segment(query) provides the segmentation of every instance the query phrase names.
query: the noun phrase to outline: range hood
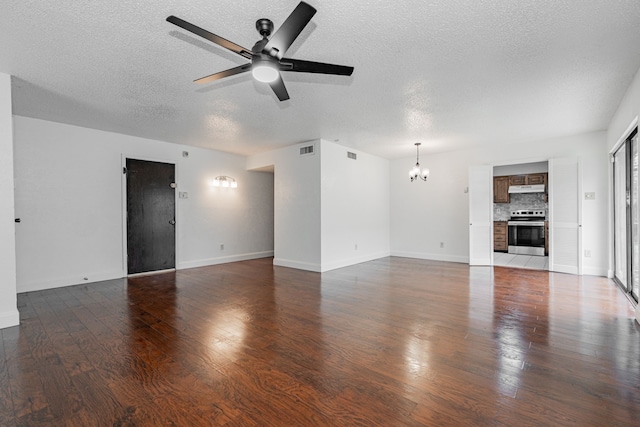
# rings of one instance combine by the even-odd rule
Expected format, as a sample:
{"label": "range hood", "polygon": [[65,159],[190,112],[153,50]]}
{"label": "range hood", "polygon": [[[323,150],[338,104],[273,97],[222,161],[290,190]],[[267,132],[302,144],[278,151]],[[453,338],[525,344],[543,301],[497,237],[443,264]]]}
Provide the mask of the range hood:
{"label": "range hood", "polygon": [[536,185],[517,185],[509,186],[508,193],[512,194],[515,193],[541,193],[545,191],[545,184],[538,184]]}

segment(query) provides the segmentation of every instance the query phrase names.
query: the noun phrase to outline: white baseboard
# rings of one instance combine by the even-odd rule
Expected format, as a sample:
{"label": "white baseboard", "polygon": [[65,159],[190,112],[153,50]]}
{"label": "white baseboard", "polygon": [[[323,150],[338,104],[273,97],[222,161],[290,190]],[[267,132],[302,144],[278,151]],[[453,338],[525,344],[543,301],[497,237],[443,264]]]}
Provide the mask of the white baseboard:
{"label": "white baseboard", "polygon": [[118,271],[95,273],[89,273],[83,276],[79,275],[57,278],[45,281],[25,283],[17,283],[17,293],[29,292],[55,288],[96,282],[121,278],[125,276],[125,272],[120,270]]}
{"label": "white baseboard", "polygon": [[19,325],[19,314],[18,309],[7,312],[0,313],[0,329],[2,329],[10,327]]}
{"label": "white baseboard", "polygon": [[391,256],[395,256],[400,257],[421,259],[439,261],[443,261],[461,263],[469,263],[469,257],[449,254],[437,254],[416,252],[396,251],[391,250]]}
{"label": "white baseboard", "polygon": [[386,251],[377,253],[362,255],[358,257],[351,258],[344,260],[336,261],[328,263],[322,263],[321,270],[323,272],[358,264],[390,256],[390,252]]}
{"label": "white baseboard", "polygon": [[308,271],[317,272],[321,272],[321,266],[317,264],[284,259],[280,258],[274,258],[273,265],[278,266],[293,268]]}
{"label": "white baseboard", "polygon": [[604,277],[608,277],[608,271],[606,268],[594,267],[589,267],[583,266],[583,275],[599,276]]}
{"label": "white baseboard", "polygon": [[262,252],[258,252],[241,254],[222,257],[204,259],[192,261],[180,262],[176,268],[177,270],[208,266],[228,263],[262,258],[273,257],[274,253],[273,251],[264,251]]}
{"label": "white baseboard", "polygon": [[578,268],[577,266],[565,265],[557,265],[553,266],[549,265],[549,271],[554,272],[570,274],[574,275],[578,275]]}
{"label": "white baseboard", "polygon": [[[24,283],[17,283],[17,293],[29,292],[55,288],[116,279],[126,277],[126,271],[111,271],[113,272],[92,273],[82,276],[78,275],[52,279],[48,281]],[[273,257],[273,251],[265,251],[263,252],[250,253],[231,256],[184,262],[178,263],[177,269],[183,269],[241,261],[260,258]]]}

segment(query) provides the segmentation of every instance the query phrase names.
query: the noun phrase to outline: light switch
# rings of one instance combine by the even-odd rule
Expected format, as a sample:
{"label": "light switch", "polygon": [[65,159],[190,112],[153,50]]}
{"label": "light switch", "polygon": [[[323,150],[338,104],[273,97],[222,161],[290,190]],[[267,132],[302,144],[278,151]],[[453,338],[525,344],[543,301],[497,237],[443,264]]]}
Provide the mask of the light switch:
{"label": "light switch", "polygon": [[179,192],[179,198],[182,199],[188,199],[188,192]]}

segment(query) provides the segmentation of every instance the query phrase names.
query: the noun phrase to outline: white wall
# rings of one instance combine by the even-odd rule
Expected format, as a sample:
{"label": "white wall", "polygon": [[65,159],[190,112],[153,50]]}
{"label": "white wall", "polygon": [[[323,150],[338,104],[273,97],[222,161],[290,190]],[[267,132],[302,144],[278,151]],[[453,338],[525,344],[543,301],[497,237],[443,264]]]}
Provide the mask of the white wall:
{"label": "white wall", "polygon": [[607,143],[608,151],[612,150],[616,144],[621,138],[626,137],[625,133],[630,125],[637,119],[640,114],[640,70],[639,70],[622,100],[609,125],[607,132]]}
{"label": "white wall", "polygon": [[[468,262],[468,194],[464,193],[467,186],[469,165],[500,165],[537,162],[560,157],[581,157],[583,168],[582,192],[596,192],[596,199],[587,201],[581,196],[583,222],[583,249],[591,251],[591,258],[583,258],[583,270],[585,274],[606,275],[608,264],[607,241],[607,211],[608,195],[607,176],[608,164],[605,131],[516,145],[496,147],[492,150],[470,150],[422,156],[422,163],[432,171],[428,182],[419,181],[411,183],[407,177],[408,170],[415,162],[415,157],[391,161],[391,255],[462,262]],[[445,245],[441,249],[440,242]]]}
{"label": "white wall", "polygon": [[[15,130],[15,191],[16,217],[23,219],[16,232],[17,274],[17,291],[22,292],[126,276],[123,246],[123,186],[122,163],[123,154],[129,157],[176,163],[178,191],[188,192],[189,199],[177,199],[177,269],[273,255],[273,180],[270,174],[245,171],[244,157],[209,150],[16,116],[14,120]],[[238,189],[210,188],[207,183],[217,175],[228,175],[238,179]],[[183,150],[190,152],[187,158],[182,157]],[[225,243],[225,251],[220,250],[220,243]]]}
{"label": "white wall", "polygon": [[13,144],[12,109],[11,84],[11,77],[6,74],[0,73],[0,328],[4,328],[17,325],[19,321],[19,314],[17,308],[16,290],[15,237],[14,208]]}
{"label": "white wall", "polygon": [[[257,169],[274,166],[274,265],[278,265],[312,271],[321,271],[321,189],[320,181],[321,166],[321,142],[317,140],[247,157],[247,169]],[[300,155],[300,147],[314,145],[314,155]]]}
{"label": "white wall", "polygon": [[[389,218],[389,164],[388,160],[347,148],[329,141],[322,141],[321,160],[322,187],[321,191],[322,211],[321,225],[322,255],[322,271],[325,271],[374,259],[389,256],[390,223]],[[356,154],[357,160],[347,158],[348,150]]]}
{"label": "white wall", "polygon": [[[357,156],[357,160],[347,159],[347,148],[322,139],[251,156],[247,160],[247,169],[258,169],[273,166],[275,170],[275,255],[274,264],[319,272],[367,261],[389,255],[390,224],[389,219],[389,164],[387,160],[358,151],[352,150]],[[312,144],[315,148],[315,155],[300,155],[300,148]]]}
{"label": "white wall", "polygon": [[513,165],[495,166],[493,169],[493,176],[503,176],[514,175],[527,174],[544,173],[548,172],[548,161],[531,163]]}

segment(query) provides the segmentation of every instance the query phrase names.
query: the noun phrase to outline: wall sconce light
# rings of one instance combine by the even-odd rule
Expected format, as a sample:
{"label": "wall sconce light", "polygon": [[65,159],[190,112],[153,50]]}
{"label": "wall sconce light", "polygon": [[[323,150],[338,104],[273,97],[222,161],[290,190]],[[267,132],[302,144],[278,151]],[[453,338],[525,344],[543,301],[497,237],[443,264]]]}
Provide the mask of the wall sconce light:
{"label": "wall sconce light", "polygon": [[224,176],[218,176],[212,181],[212,185],[215,187],[233,188],[237,188],[237,182],[234,177]]}

